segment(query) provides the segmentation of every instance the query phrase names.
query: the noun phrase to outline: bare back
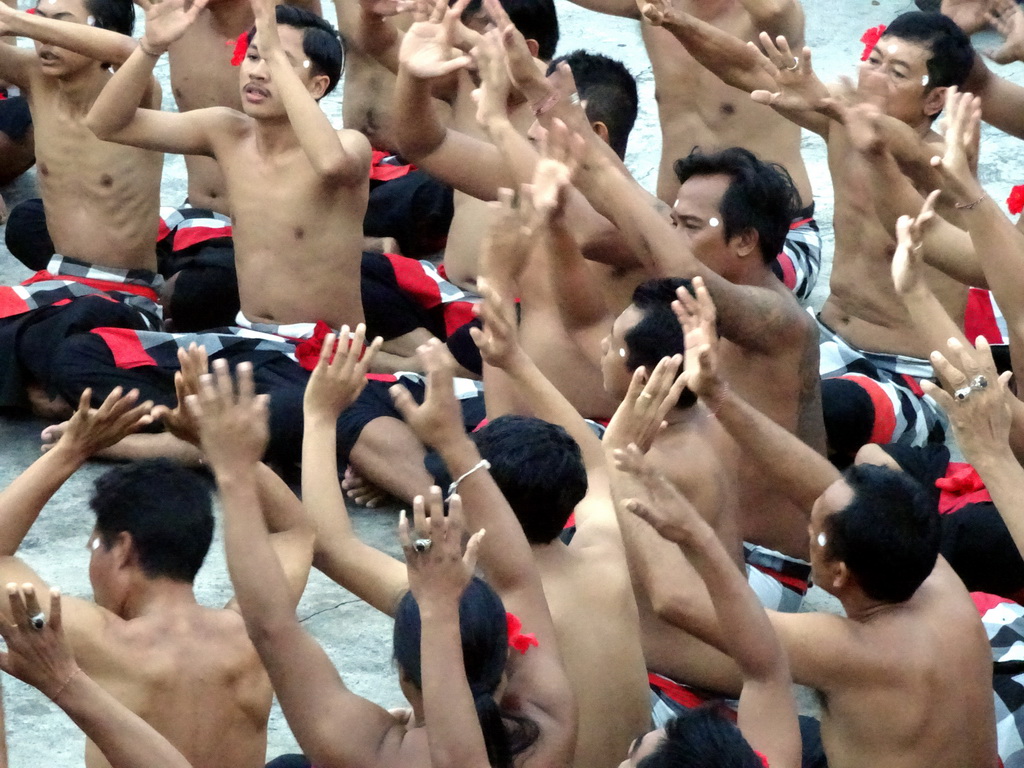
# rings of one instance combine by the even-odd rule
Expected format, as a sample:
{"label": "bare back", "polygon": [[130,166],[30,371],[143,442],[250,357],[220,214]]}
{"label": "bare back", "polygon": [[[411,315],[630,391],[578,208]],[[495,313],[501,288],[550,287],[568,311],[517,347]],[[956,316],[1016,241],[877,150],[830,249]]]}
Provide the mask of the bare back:
{"label": "bare back", "polygon": [[[354,185],[328,184],[316,172],[298,143],[283,149],[268,150],[260,145],[253,120],[235,112],[233,132],[215,138],[214,152],[226,180],[233,213],[235,250],[242,310],[251,321],[286,323],[323,321],[335,329],[346,323],[353,326],[363,320],[360,284],[362,241],[362,223],[367,204],[368,175]],[[343,144],[352,132],[340,130],[339,137]]]}
{"label": "bare back", "polygon": [[[265,763],[267,725],[272,697],[271,685],[238,612],[188,605],[162,609],[127,621],[108,613],[104,629],[92,643],[75,642],[75,652],[83,670],[164,736],[197,768],[258,768]],[[108,763],[92,742],[87,743],[86,762],[87,768],[108,768]]]}
{"label": "bare back", "polygon": [[[687,155],[696,147],[708,152],[736,146],[746,148],[763,160],[780,164],[790,172],[804,205],[812,203],[811,184],[800,153],[801,129],[768,107],[754,103],[748,93],[727,85],[693,58],[671,32],[644,23],[641,33],[652,65],[662,133],[662,155],[658,178],[658,197],[671,205],[679,186],[672,167],[676,160]],[[686,0],[676,7],[744,41],[756,41],[758,33],[750,16],[736,0],[709,2]],[[786,31],[794,45],[802,44],[802,30]]]}
{"label": "bare back", "polygon": [[941,559],[935,570],[910,600],[859,624],[854,630],[857,643],[870,650],[871,666],[850,673],[831,690],[825,691],[821,733],[830,765],[840,768],[871,766],[878,768],[985,768],[996,765],[996,741],[991,652],[986,633],[968,593],[947,563]]}
{"label": "bare back", "polygon": [[[828,135],[828,156],[835,192],[834,230],[835,234],[835,250],[830,285],[830,295],[821,311],[821,319],[830,328],[856,347],[875,352],[893,353],[926,359],[932,350],[922,337],[894,288],[891,276],[891,262],[895,247],[894,237],[881,223],[873,207],[863,202],[873,200],[865,161],[851,147],[845,130],[833,123]],[[948,313],[958,324],[962,324],[969,289],[933,267],[924,267],[927,282]]]}
{"label": "bare back", "polygon": [[[101,141],[83,124],[88,108],[73,108],[62,93],[56,80],[34,72],[27,93],[34,126],[39,187],[47,215],[47,226],[57,253],[101,266],[120,268],[157,270],[155,244],[159,220],[159,194],[163,154]],[[94,99],[110,75],[102,72],[96,78]]]}

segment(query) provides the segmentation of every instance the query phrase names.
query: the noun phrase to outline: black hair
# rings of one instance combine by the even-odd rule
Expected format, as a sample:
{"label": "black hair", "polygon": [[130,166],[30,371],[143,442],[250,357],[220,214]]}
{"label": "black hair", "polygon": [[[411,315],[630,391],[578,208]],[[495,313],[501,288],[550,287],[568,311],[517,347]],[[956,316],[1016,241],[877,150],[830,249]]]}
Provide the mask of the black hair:
{"label": "black hair", "polygon": [[83,0],[87,12],[93,19],[93,27],[113,31],[129,37],[133,35],[136,16],[134,3],[130,0]]}
{"label": "black hair", "polygon": [[550,75],[561,61],[567,63],[572,71],[579,96],[585,103],[588,119],[592,122],[601,122],[607,127],[610,145],[620,158],[624,159],[629,135],[635,123],[638,111],[638,96],[636,80],[622,63],[603,55],[577,50],[552,61],[546,73]]}
{"label": "black hair", "polygon": [[[539,728],[533,720],[503,713],[493,695],[501,682],[509,651],[506,613],[501,599],[486,582],[474,576],[461,597],[459,607],[459,620],[464,666],[486,746],[490,765],[496,768],[512,768],[514,757],[530,748],[539,736]],[[411,592],[406,592],[396,610],[393,639],[394,657],[402,672],[418,689],[422,689],[421,662],[421,626],[419,608]]]}
{"label": "black hair", "polygon": [[875,412],[873,401],[867,391],[854,380],[843,377],[834,377],[821,380],[821,392],[823,415],[830,461],[840,470],[846,469],[853,461],[859,449],[870,442],[874,428]]}
{"label": "black hair", "polygon": [[970,39],[950,18],[939,12],[928,12],[914,11],[899,15],[886,29],[882,37],[894,37],[924,46],[932,52],[927,64],[929,88],[963,85],[972,69],[975,55]]}
{"label": "black hair", "polygon": [[[623,335],[627,349],[626,366],[631,372],[644,365],[649,375],[663,358],[685,353],[684,335],[672,307],[672,302],[677,299],[676,290],[683,286],[692,295],[696,295],[690,280],[685,278],[655,278],[638,285],[632,296],[631,305],[641,312],[641,319]],[[684,388],[676,407],[685,408],[691,406],[696,402],[696,395],[688,388]]]}
{"label": "black hair", "polygon": [[764,763],[751,747],[735,724],[724,714],[722,705],[707,704],[679,715],[668,722],[665,727],[665,737],[654,751],[638,762],[638,768],[763,768]]}
{"label": "black hair", "polygon": [[681,185],[691,177],[722,175],[729,176],[731,182],[722,197],[719,208],[722,217],[723,233],[726,240],[751,229],[757,232],[762,256],[766,264],[772,263],[781,252],[792,222],[800,207],[799,194],[787,170],[778,164],[761,161],[750,151],[736,146],[706,155],[697,147],[686,157],[676,160],[673,168]]}
{"label": "black hair", "polygon": [[[303,53],[310,61],[312,75],[325,75],[330,79],[323,96],[332,92],[338,84],[344,69],[345,60],[344,45],[338,31],[326,20],[305,9],[290,5],[277,5],[275,14],[277,23],[303,30]],[[250,45],[257,30],[254,25],[248,33],[248,42]]]}
{"label": "black hair", "polygon": [[546,544],[558,537],[576,506],[586,494],[588,485],[586,470],[579,445],[563,428],[537,418],[505,414],[470,435],[482,457],[491,463],[490,474],[516,515],[528,540],[532,543]]}
{"label": "black hair", "polygon": [[826,518],[823,526],[827,534],[826,557],[830,560],[844,562],[865,594],[872,599],[896,604],[909,599],[934,569],[940,547],[940,521],[935,501],[919,482],[907,474],[890,468],[867,464],[850,466],[842,477],[853,492],[853,499],[845,508]]}
{"label": "black hair", "polygon": [[167,459],[151,459],[115,467],[97,478],[90,506],[96,517],[96,530],[104,547],[110,550],[121,532],[129,533],[143,573],[150,578],[167,578],[181,582],[192,583],[210,547],[214,528],[210,486],[207,480],[194,471]]}
{"label": "black hair", "polygon": [[[556,9],[553,0],[500,0],[501,5],[514,25],[526,39],[536,41],[538,45],[537,58],[543,61],[550,61],[554,56],[559,38],[559,27]],[[464,21],[485,12],[481,0],[470,0],[461,16]]]}

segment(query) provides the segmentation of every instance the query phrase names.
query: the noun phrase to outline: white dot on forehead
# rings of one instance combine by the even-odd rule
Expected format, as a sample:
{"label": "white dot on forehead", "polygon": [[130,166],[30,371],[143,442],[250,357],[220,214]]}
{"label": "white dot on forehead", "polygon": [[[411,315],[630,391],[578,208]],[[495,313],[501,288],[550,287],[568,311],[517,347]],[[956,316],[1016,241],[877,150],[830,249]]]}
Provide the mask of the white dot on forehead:
{"label": "white dot on forehead", "polygon": [[90,545],[90,546],[92,550],[96,550],[98,549],[100,545],[100,541],[98,537],[95,537],[92,541]]}
{"label": "white dot on forehead", "polygon": [[898,50],[898,46],[894,44],[890,44],[886,49],[889,54],[895,54]]}
{"label": "white dot on forehead", "polygon": [[819,546],[824,547],[826,544],[827,539],[825,534],[822,532],[817,535],[817,542]]}
{"label": "white dot on forehead", "polygon": [[928,75],[924,75],[922,78],[922,86],[923,86],[927,87],[929,83],[929,79]]}
{"label": "white dot on forehead", "polygon": [[304,60],[302,65],[303,67],[308,69],[310,66],[310,62],[308,59]]}
{"label": "white dot on forehead", "polygon": [[718,227],[720,223],[718,219],[714,217],[711,217],[708,222],[710,227]]}
{"label": "white dot on forehead", "polygon": [[95,17],[91,15],[89,15],[86,20],[87,25],[92,26],[96,25],[95,24]]}
{"label": "white dot on forehead", "polygon": [[626,351],[624,348],[620,348],[618,352],[618,353],[620,357],[625,358],[626,356]]}

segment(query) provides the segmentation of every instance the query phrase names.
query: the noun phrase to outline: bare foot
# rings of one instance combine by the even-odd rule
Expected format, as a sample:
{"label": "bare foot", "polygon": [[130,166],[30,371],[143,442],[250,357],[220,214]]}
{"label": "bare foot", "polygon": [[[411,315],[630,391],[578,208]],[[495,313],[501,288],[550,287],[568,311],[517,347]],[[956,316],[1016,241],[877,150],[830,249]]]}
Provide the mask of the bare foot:
{"label": "bare foot", "polygon": [[51,420],[68,419],[73,415],[74,409],[60,396],[50,398],[42,388],[35,384],[28,384],[26,390],[31,409],[34,415]]}
{"label": "bare foot", "polygon": [[[114,461],[129,461],[156,458],[166,458],[174,460],[186,466],[199,467],[203,462],[203,455],[200,449],[165,432],[159,433],[142,433],[129,435],[116,444],[95,454],[92,458]],[[68,421],[46,427],[41,433],[41,451],[46,452],[54,446],[66,430]]]}
{"label": "bare foot", "polygon": [[349,466],[345,471],[342,487],[347,497],[362,506],[373,508],[384,505],[393,500],[389,494],[360,476]]}

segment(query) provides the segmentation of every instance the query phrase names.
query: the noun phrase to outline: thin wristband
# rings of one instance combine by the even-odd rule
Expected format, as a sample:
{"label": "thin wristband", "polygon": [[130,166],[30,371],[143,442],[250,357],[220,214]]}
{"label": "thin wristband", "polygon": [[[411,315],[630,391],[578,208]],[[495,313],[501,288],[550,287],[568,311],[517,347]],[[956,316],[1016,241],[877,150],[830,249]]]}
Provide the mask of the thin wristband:
{"label": "thin wristband", "polygon": [[725,398],[729,391],[729,387],[728,382],[723,382],[722,386],[718,393],[708,405],[712,416],[717,417],[724,403]]}
{"label": "thin wristband", "polygon": [[162,52],[155,52],[148,49],[145,45],[141,37],[138,42],[139,47],[147,56],[158,59],[162,56]]}
{"label": "thin wristband", "polygon": [[54,695],[49,698],[56,704],[59,697],[60,697],[70,682],[81,672],[81,668],[76,665],[73,671],[67,676]]}
{"label": "thin wristband", "polygon": [[481,469],[489,470],[491,466],[489,462],[485,459],[481,459],[477,464],[463,474],[457,479],[449,485],[446,500],[450,500],[453,495],[458,491],[459,484],[475,472]]}
{"label": "thin wristband", "polygon": [[973,209],[986,198],[986,194],[983,193],[980,197],[972,202],[968,203],[955,203],[954,207],[959,210],[969,210]]}
{"label": "thin wristband", "polygon": [[552,109],[559,100],[561,95],[557,89],[553,89],[550,93],[538,102],[533,105],[533,113],[535,117],[540,117]]}

